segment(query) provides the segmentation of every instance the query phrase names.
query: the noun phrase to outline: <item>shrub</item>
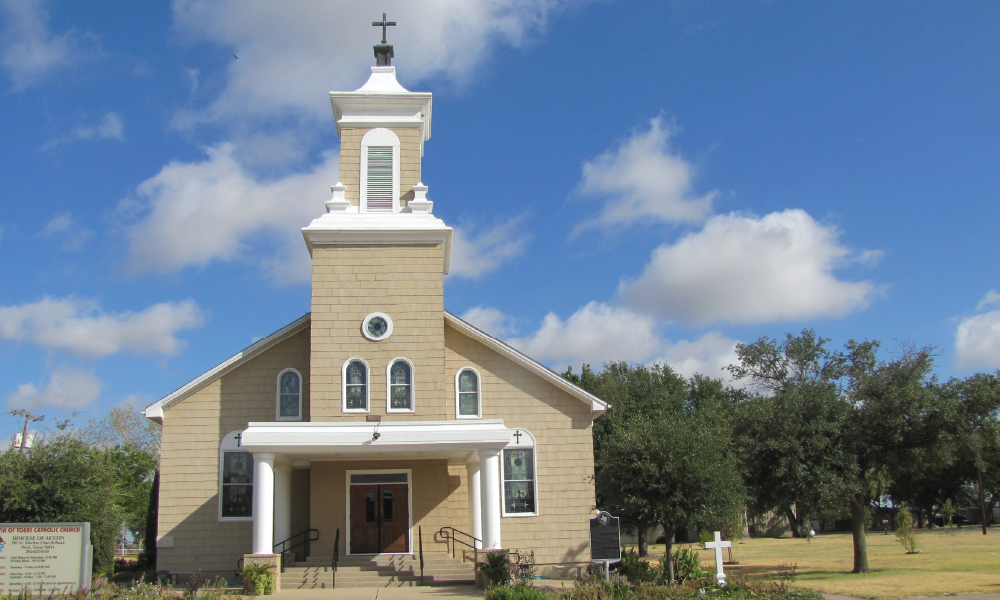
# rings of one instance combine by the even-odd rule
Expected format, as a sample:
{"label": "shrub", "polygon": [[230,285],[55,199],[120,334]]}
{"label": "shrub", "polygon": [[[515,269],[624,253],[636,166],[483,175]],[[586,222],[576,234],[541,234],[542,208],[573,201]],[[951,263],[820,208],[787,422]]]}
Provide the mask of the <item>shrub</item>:
{"label": "shrub", "polygon": [[[706,573],[702,568],[699,553],[690,548],[679,548],[673,554],[674,572],[677,583],[694,582],[699,582],[706,578]],[[667,574],[667,569],[666,556],[661,561],[660,569],[661,571],[661,579],[666,580]]]}
{"label": "shrub", "polygon": [[493,585],[503,585],[507,584],[510,578],[509,568],[510,566],[510,560],[506,551],[489,551],[485,553],[485,561],[477,563],[476,569],[482,572],[486,577],[490,579]]}
{"label": "shrub", "polygon": [[912,518],[908,509],[904,507],[897,511],[895,519],[896,531],[895,535],[900,544],[905,548],[907,554],[913,554],[917,553],[917,545],[913,529],[913,523]]}
{"label": "shrub", "polygon": [[237,574],[243,578],[243,589],[247,594],[254,595],[269,595],[273,593],[275,579],[273,571],[273,565],[269,564],[252,563],[243,567]]}
{"label": "shrub", "polygon": [[658,575],[657,571],[646,561],[641,558],[635,550],[629,550],[622,554],[622,559],[616,566],[616,571],[633,584],[656,581]]}
{"label": "shrub", "polygon": [[509,556],[513,558],[508,567],[509,576],[519,583],[529,583],[534,579],[536,571],[534,556],[534,550],[527,553],[523,553],[516,551],[512,551]]}
{"label": "shrub", "polygon": [[524,583],[520,583],[512,585],[502,585],[494,586],[488,589],[485,594],[485,600],[546,600],[547,596],[545,593]]}

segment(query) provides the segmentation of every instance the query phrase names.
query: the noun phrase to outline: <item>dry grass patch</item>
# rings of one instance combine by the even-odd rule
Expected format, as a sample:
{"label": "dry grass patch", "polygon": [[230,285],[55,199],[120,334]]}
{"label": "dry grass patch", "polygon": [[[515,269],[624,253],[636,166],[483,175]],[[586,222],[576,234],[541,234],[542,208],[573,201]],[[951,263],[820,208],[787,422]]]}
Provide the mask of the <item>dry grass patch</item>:
{"label": "dry grass patch", "polygon": [[[824,534],[809,541],[791,538],[768,538],[748,539],[735,544],[731,558],[740,564],[726,565],[727,574],[768,577],[773,576],[778,565],[785,563],[798,565],[795,586],[824,592],[858,597],[897,598],[919,596],[938,596],[966,593],[1000,592],[1000,527],[991,527],[989,535],[983,536],[979,528],[966,526],[961,529],[919,530],[915,532],[919,554],[908,555],[893,534],[872,533],[867,537],[869,564],[873,573],[852,575],[853,561],[852,536],[848,533]],[[714,551],[700,550],[706,571],[715,572]],[[658,560],[664,552],[664,545],[650,545],[650,559]]]}

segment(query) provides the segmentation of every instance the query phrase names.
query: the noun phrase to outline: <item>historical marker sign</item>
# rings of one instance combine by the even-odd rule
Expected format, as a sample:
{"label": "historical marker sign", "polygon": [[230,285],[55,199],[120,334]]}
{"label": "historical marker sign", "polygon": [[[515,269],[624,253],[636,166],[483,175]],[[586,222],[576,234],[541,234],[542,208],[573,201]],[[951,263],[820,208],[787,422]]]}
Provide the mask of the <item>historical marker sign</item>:
{"label": "historical marker sign", "polygon": [[619,519],[606,512],[600,512],[597,517],[590,520],[590,543],[592,560],[596,562],[613,562],[621,560],[620,532],[619,527]]}
{"label": "historical marker sign", "polygon": [[89,523],[56,523],[0,524],[0,597],[8,594],[17,595],[24,588],[33,594],[50,595],[54,592],[73,592],[91,586],[92,552]]}

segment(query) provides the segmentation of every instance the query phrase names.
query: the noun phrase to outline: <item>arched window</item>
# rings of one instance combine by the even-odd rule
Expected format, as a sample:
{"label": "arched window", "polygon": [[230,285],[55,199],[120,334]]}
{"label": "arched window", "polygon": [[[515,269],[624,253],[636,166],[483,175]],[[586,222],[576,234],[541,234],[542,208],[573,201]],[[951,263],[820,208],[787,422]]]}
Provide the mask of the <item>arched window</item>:
{"label": "arched window", "polygon": [[297,421],[302,419],[302,379],[300,374],[296,369],[289,368],[284,370],[278,375],[277,386],[276,420],[281,421]]}
{"label": "arched window", "polygon": [[398,136],[388,128],[376,128],[367,132],[363,137],[361,143],[360,178],[360,212],[399,212],[400,178],[400,142]]}
{"label": "arched window", "polygon": [[456,376],[456,418],[480,418],[482,414],[481,400],[480,377],[477,371],[469,366],[460,370]]}
{"label": "arched window", "polygon": [[252,520],[252,509],[254,462],[252,454],[241,449],[241,431],[233,431],[226,435],[220,445],[219,468],[219,521],[243,521]]}
{"label": "arched window", "polygon": [[342,395],[344,412],[369,412],[368,364],[360,358],[353,358],[345,362],[342,375],[343,385]]}
{"label": "arched window", "polygon": [[531,433],[524,429],[512,428],[508,445],[502,451],[501,469],[503,480],[503,497],[502,501],[503,517],[538,516],[538,500],[535,439]]}
{"label": "arched window", "polygon": [[387,393],[387,412],[414,412],[413,367],[409,361],[403,358],[397,358],[390,363],[387,369],[388,388]]}

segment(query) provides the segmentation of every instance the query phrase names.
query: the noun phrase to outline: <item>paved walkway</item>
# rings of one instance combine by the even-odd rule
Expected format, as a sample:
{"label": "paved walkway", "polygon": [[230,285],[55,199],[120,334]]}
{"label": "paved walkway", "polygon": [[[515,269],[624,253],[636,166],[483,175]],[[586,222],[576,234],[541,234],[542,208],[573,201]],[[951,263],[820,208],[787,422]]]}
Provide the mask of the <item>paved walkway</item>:
{"label": "paved walkway", "polygon": [[[442,587],[404,587],[382,588],[351,588],[298,590],[283,590],[269,598],[276,600],[400,600],[404,599],[443,600],[473,598],[482,599],[484,591],[474,586],[446,586]],[[964,594],[949,596],[935,597],[934,600],[1000,600],[1000,593],[985,593],[983,594]],[[859,600],[852,597],[832,594],[824,594],[825,600]],[[903,600],[932,600],[925,597],[914,597]]]}

